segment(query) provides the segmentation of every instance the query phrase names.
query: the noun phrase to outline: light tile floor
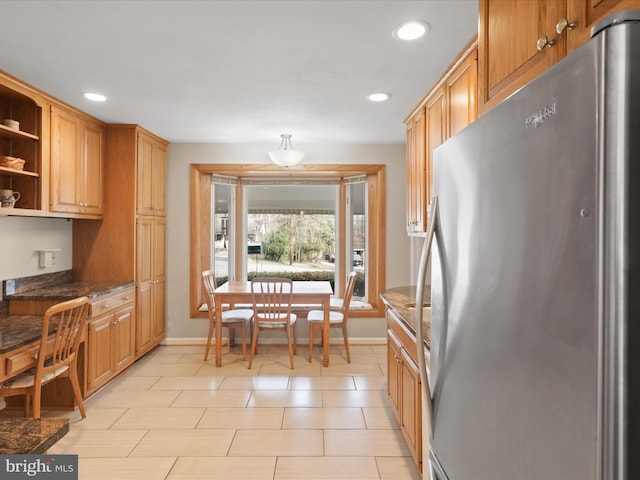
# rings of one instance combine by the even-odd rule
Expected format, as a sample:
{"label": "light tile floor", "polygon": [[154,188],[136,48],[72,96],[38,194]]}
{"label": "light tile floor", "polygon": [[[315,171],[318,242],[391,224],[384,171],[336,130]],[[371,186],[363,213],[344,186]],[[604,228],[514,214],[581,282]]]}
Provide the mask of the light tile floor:
{"label": "light tile floor", "polygon": [[[318,347],[311,365],[306,359],[307,348],[299,348],[294,371],[288,368],[289,360],[285,346],[263,346],[255,357],[253,369],[248,370],[235,348],[224,352],[222,367],[216,368],[212,360],[202,362],[204,347],[162,346],[146,355],[109,386],[86,402],[87,418],[83,421],[77,411],[66,414],[71,420],[70,432],[49,450],[49,454],[79,454],[79,478],[83,480],[227,479],[312,480],[316,479],[399,480],[419,480],[419,476],[389,405],[386,389],[386,346],[351,346],[352,363],[348,365],[341,347],[331,346],[330,367],[322,367]],[[60,416],[61,412],[45,412],[43,416]]]}

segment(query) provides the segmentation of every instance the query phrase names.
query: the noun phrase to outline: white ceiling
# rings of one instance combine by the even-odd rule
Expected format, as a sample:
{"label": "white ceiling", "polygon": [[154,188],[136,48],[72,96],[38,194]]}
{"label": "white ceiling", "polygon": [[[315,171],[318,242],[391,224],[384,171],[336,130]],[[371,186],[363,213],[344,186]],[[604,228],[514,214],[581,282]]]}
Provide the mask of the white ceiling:
{"label": "white ceiling", "polygon": [[[404,118],[478,30],[478,0],[368,1],[169,1],[24,1],[4,0],[0,2],[1,29],[0,64],[1,69],[108,123],[137,123],[174,143],[238,143],[271,142],[278,147],[281,133],[291,133],[294,146],[304,151],[304,143],[405,143]],[[391,34],[395,26],[409,19],[421,19],[431,24],[431,33],[412,44],[394,39]],[[390,92],[393,98],[382,105],[365,101],[365,95],[378,91]],[[85,91],[103,92],[110,100],[98,105],[82,98]]]}

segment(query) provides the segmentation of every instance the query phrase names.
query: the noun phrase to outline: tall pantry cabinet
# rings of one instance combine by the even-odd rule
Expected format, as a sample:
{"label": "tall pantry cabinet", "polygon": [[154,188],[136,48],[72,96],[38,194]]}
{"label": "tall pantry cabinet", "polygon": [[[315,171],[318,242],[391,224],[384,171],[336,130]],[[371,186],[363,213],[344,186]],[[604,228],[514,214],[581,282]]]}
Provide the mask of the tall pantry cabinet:
{"label": "tall pantry cabinet", "polygon": [[108,125],[106,130],[105,193],[105,212],[103,222],[75,221],[73,230],[74,242],[74,273],[79,280],[119,280],[136,282],[136,324],[135,355],[139,357],[157,345],[165,336],[164,312],[165,286],[165,233],[166,219],[165,198],[167,142],[136,125]]}

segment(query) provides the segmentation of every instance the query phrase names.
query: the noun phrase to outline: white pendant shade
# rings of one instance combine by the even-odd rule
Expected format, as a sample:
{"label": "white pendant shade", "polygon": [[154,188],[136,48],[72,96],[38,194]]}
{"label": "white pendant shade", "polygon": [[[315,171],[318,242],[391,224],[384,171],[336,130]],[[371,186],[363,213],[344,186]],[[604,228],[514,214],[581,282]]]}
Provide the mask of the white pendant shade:
{"label": "white pendant shade", "polygon": [[290,167],[298,164],[304,159],[304,152],[294,150],[291,141],[291,134],[281,134],[282,141],[278,150],[268,152],[269,158],[276,164],[283,167]]}

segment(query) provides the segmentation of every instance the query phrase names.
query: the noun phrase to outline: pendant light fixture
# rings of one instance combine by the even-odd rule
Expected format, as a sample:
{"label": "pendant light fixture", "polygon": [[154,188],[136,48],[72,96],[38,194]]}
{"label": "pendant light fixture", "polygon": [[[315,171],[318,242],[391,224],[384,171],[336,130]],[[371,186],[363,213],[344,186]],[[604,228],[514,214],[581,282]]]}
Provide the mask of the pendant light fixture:
{"label": "pendant light fixture", "polygon": [[288,134],[281,134],[282,141],[278,150],[268,152],[269,158],[276,164],[283,167],[288,167],[296,165],[300,163],[304,157],[304,153],[293,149],[291,142],[292,135]]}

